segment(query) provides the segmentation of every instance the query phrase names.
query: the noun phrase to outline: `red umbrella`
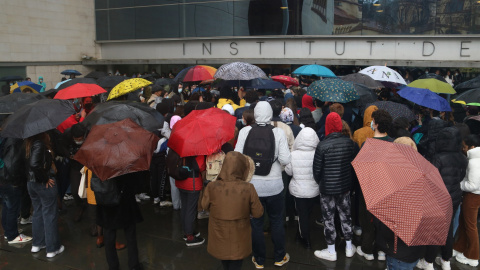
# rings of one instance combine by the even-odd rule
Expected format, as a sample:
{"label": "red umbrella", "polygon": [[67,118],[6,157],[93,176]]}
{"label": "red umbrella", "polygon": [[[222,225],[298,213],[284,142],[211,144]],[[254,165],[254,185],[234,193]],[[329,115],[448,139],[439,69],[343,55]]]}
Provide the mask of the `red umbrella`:
{"label": "red umbrella", "polygon": [[61,90],[55,95],[54,99],[61,99],[65,100],[86,97],[88,97],[107,92],[106,90],[105,90],[101,87],[95,84],[78,83],[71,86],[65,88]]}
{"label": "red umbrella", "polygon": [[352,163],[360,183],[368,210],[387,226],[408,245],[412,246],[421,245],[444,245],[448,232],[452,215],[452,205],[451,198],[437,169],[410,146],[388,142],[376,139],[367,139],[360,152]]}
{"label": "red umbrella", "polygon": [[208,80],[213,79],[213,75],[214,75],[217,69],[214,68],[209,66],[198,65],[191,68],[190,68],[183,79],[183,82],[192,82]]}
{"label": "red umbrella", "polygon": [[280,82],[286,86],[292,86],[290,85],[298,86],[299,84],[298,80],[289,76],[280,75],[278,76],[272,76],[271,79],[275,81]]}
{"label": "red umbrella", "polygon": [[134,172],[149,170],[152,156],[159,139],[157,136],[141,127],[129,118],[110,124],[98,125],[93,126],[85,141],[73,158],[94,172],[102,181],[115,177]]}
{"label": "red umbrella", "polygon": [[169,140],[167,145],[182,157],[204,155],[208,155],[218,151],[222,145],[234,137],[236,118],[217,108],[212,108],[204,110],[194,110],[184,118],[176,123],[173,129]]}

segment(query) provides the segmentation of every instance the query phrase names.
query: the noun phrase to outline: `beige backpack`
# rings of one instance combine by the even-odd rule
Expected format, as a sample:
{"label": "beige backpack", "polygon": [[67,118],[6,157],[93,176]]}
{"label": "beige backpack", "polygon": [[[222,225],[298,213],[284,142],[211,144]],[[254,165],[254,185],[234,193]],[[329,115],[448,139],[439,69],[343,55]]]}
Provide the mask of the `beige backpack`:
{"label": "beige backpack", "polygon": [[223,162],[225,158],[225,154],[222,150],[220,152],[207,156],[206,161],[206,180],[213,181],[215,181],[220,172],[222,168]]}

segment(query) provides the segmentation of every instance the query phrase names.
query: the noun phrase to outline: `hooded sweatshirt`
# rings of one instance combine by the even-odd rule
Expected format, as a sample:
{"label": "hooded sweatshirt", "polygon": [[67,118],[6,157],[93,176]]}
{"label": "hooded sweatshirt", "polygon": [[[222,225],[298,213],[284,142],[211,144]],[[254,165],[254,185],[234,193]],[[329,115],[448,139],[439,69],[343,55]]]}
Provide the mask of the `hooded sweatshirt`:
{"label": "hooded sweatshirt", "polygon": [[[42,76],[39,76],[38,80],[38,84],[42,85],[42,87],[40,91],[38,92],[45,92],[46,88],[46,82],[45,84],[44,80]],[[42,80],[42,82],[39,81]]]}
{"label": "hooded sweatshirt", "polygon": [[378,110],[378,106],[371,105],[365,110],[364,114],[363,127],[355,131],[353,135],[353,140],[357,143],[360,148],[366,140],[368,138],[373,138],[374,136],[374,132],[371,128],[370,125],[372,120],[372,113],[377,110]]}
{"label": "hooded sweatshirt", "polygon": [[313,99],[312,97],[306,94],[302,96],[302,108],[307,108],[312,112],[316,110],[316,108],[314,104]]}
{"label": "hooded sweatshirt", "polygon": [[[265,176],[253,175],[251,182],[254,185],[259,197],[273,196],[279,194],[284,188],[282,177],[282,165],[284,166],[290,163],[291,157],[286,136],[283,130],[279,128],[273,128],[273,132],[275,139],[275,161],[272,165],[270,173]],[[264,101],[259,101],[255,107],[254,112],[254,117],[257,124],[271,124],[271,121],[273,113],[272,109],[269,103]],[[243,153],[245,142],[249,133],[252,128],[251,126],[247,126],[240,131],[235,149],[238,152]]]}

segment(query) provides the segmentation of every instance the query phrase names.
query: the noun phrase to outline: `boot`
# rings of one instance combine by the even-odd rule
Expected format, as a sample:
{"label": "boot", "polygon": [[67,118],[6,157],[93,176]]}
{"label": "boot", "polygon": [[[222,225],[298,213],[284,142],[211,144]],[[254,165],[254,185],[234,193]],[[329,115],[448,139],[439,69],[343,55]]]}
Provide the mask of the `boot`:
{"label": "boot", "polygon": [[115,244],[116,250],[121,250],[125,248],[126,246],[127,245],[123,244],[116,242],[116,246]]}
{"label": "boot", "polygon": [[104,246],[104,239],[103,235],[99,235],[98,237],[97,235],[97,240],[96,242],[97,248],[100,248]]}

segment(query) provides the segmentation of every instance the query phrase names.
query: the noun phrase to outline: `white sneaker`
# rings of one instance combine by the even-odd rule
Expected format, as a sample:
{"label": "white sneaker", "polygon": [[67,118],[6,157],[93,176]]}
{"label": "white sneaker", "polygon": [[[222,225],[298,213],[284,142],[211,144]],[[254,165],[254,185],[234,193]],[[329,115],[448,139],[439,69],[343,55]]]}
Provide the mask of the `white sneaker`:
{"label": "white sneaker", "polygon": [[16,238],[10,241],[8,241],[8,244],[15,244],[24,243],[28,242],[32,240],[32,237],[24,235],[25,234],[19,234]]}
{"label": "white sneaker", "polygon": [[450,261],[444,261],[441,257],[437,257],[435,260],[436,263],[442,267],[442,270],[451,270]]}
{"label": "white sneaker", "polygon": [[355,226],[353,230],[355,235],[357,236],[361,236],[362,234],[362,228],[357,226]]}
{"label": "white sneaker", "polygon": [[330,253],[327,248],[322,250],[318,250],[314,252],[314,254],[317,258],[326,260],[331,261],[336,261],[337,259],[337,253]]}
{"label": "white sneaker", "polygon": [[352,244],[352,245],[351,249],[347,249],[347,248],[345,249],[346,257],[348,258],[353,257],[356,251],[356,247]]}
{"label": "white sneaker", "polygon": [[32,245],[31,251],[32,253],[36,253],[40,251],[41,249],[45,249],[47,247],[45,246],[34,246]]}
{"label": "white sneaker", "polygon": [[158,197],[154,198],[154,200],[153,204],[159,204],[160,203],[160,199],[161,198]]}
{"label": "white sneaker", "polygon": [[197,219],[204,219],[209,218],[209,212],[207,211],[199,211],[197,215]]}
{"label": "white sneaker", "polygon": [[434,268],[433,263],[429,263],[424,260],[426,259],[420,259],[416,266],[417,268],[429,270],[434,270]]}
{"label": "white sneaker", "polygon": [[372,254],[366,254],[362,251],[361,246],[358,246],[356,250],[357,254],[365,258],[365,259],[369,261],[374,260],[374,255]]}
{"label": "white sneaker", "polygon": [[135,196],[136,202],[139,203],[141,202],[141,200],[138,194],[136,195]]}
{"label": "white sneaker", "polygon": [[149,196],[145,193],[142,193],[138,194],[138,195],[141,200],[150,200],[150,196]]}
{"label": "white sneaker", "polygon": [[378,260],[381,261],[385,261],[386,259],[386,254],[382,251],[378,251]]}
{"label": "white sneaker", "polygon": [[465,257],[463,253],[460,253],[455,256],[456,260],[460,263],[472,266],[473,267],[474,267],[478,266],[479,262],[478,260],[469,259]]}
{"label": "white sneaker", "polygon": [[32,222],[32,218],[33,220],[32,216],[29,216],[29,217],[25,219],[26,218],[21,218],[20,223],[22,225],[31,224]]}
{"label": "white sneaker", "polygon": [[52,258],[61,253],[64,251],[64,247],[62,244],[59,249],[56,251],[47,253],[46,256],[48,258]]}
{"label": "white sneaker", "polygon": [[458,250],[453,249],[453,253],[452,257],[456,257],[458,255],[462,253],[458,251],[456,251]]}
{"label": "white sneaker", "polygon": [[160,207],[169,207],[173,206],[173,203],[169,201],[161,201],[159,204]]}

